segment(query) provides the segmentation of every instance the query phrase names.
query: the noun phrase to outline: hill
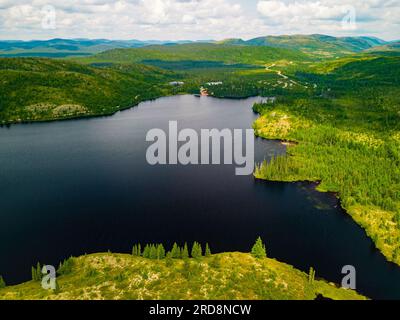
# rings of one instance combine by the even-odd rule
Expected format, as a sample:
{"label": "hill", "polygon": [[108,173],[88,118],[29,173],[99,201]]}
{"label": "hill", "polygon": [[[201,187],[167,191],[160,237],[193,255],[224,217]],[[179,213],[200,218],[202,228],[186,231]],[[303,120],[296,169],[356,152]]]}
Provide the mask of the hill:
{"label": "hill", "polygon": [[53,39],[49,40],[16,41],[0,41],[0,57],[47,57],[56,58],[76,56],[86,56],[113,49],[118,48],[134,48],[158,44],[182,43],[186,43],[191,41],[180,41],[176,42],[164,41],[151,41],[129,40],[118,40],[96,39]]}
{"label": "hill", "polygon": [[121,109],[135,105],[139,102],[164,95],[169,93],[159,83],[164,83],[168,81],[169,73],[163,70],[148,66],[133,64],[128,66],[116,65],[111,68],[96,68],[72,62],[48,59],[30,58],[0,58],[0,82],[2,90],[0,92],[0,120],[3,124],[18,122],[44,120],[53,120],[77,117],[84,117],[105,114],[111,114]]}
{"label": "hill", "polygon": [[226,64],[238,64],[263,65],[272,61],[281,60],[285,59],[295,61],[309,60],[310,58],[303,53],[293,50],[282,48],[258,47],[217,44],[201,43],[195,44],[187,44],[164,46],[149,46],[141,48],[131,49],[116,49],[107,51],[88,58],[84,58],[79,60],[87,63],[96,62],[130,63],[135,62],[139,63],[148,60],[175,61],[205,61],[222,62]]}
{"label": "hill", "polygon": [[47,291],[41,288],[40,282],[32,281],[19,285],[0,289],[0,299],[13,300],[17,299],[34,300],[38,299],[65,300],[87,299],[96,300],[108,299],[149,300],[231,300],[313,300],[320,296],[331,299],[340,300],[360,300],[365,298],[351,290],[340,289],[322,280],[314,280],[304,273],[286,264],[268,258],[258,259],[249,254],[239,253],[227,253],[192,259],[172,259],[152,260],[136,256],[121,254],[106,253],[81,256],[77,258],[71,258],[68,262],[68,268],[61,269],[61,274],[57,279],[59,289],[55,291]]}
{"label": "hill", "polygon": [[384,52],[392,52],[392,51],[396,52],[400,52],[400,41],[394,41],[396,42],[391,42],[386,44],[374,47],[366,50],[366,52],[375,52],[379,53]]}
{"label": "hill", "polygon": [[279,139],[299,143],[289,147],[287,156],[276,159],[270,163],[265,163],[256,170],[256,178],[283,181],[318,181],[318,190],[325,192],[335,192],[341,200],[341,205],[367,233],[388,260],[400,264],[400,175],[398,170],[400,158],[400,57],[382,57],[366,56],[361,58],[343,59],[318,65],[315,73],[296,73],[301,82],[314,85],[314,94],[307,97],[295,96],[286,96],[281,99],[281,103],[274,105],[259,105],[254,108],[262,115],[254,124],[257,135],[269,139]]}
{"label": "hill", "polygon": [[222,43],[236,45],[261,46],[299,50],[305,53],[315,56],[329,57],[338,56],[359,52],[377,46],[385,44],[386,42],[380,39],[372,37],[337,37],[315,34],[313,35],[293,35],[273,36],[259,37],[246,41],[239,39],[231,39],[223,41]]}

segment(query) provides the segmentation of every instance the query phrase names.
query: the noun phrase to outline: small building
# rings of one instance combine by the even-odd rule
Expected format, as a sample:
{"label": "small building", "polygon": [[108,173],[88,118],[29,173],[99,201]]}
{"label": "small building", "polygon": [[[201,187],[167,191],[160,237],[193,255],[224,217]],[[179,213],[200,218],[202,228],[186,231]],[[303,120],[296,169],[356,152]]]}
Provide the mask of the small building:
{"label": "small building", "polygon": [[184,85],[184,82],[178,81],[175,81],[168,83],[172,86],[180,86]]}
{"label": "small building", "polygon": [[272,104],[276,102],[276,97],[265,97],[262,102],[264,104],[270,104],[270,103]]}

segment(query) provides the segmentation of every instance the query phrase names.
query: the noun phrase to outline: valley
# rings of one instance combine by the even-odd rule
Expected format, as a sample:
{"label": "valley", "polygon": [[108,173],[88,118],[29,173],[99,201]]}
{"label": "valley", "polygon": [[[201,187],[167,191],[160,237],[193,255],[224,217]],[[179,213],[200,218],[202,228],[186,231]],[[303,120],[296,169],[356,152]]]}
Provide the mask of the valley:
{"label": "valley", "polygon": [[[308,230],[312,230],[316,213],[310,203],[281,212],[277,203],[271,209],[281,213],[280,217],[266,215],[281,229],[296,234],[290,241],[304,243],[294,251],[289,244],[278,244],[280,238],[261,216],[254,214],[254,225],[261,224],[264,229],[250,227],[240,243],[221,245],[216,256],[198,261],[173,261],[169,270],[164,261],[150,262],[143,258],[116,254],[99,254],[111,243],[114,252],[125,252],[131,230],[125,229],[123,239],[104,240],[104,234],[88,246],[93,255],[81,256],[86,250],[75,243],[71,254],[62,249],[58,255],[46,255],[42,258],[55,262],[76,253],[75,263],[85,270],[84,277],[76,270],[60,278],[61,294],[44,293],[31,282],[0,290],[0,298],[11,299],[119,298],[144,299],[314,299],[320,294],[326,297],[342,299],[364,298],[318,280],[318,285],[309,287],[305,272],[311,266],[322,272],[324,279],[338,283],[340,274],[336,275],[337,263],[353,258],[365,268],[364,280],[372,276],[368,263],[397,279],[400,261],[400,55],[396,43],[387,43],[376,38],[354,37],[336,38],[321,35],[266,37],[249,40],[233,39],[207,43],[141,44],[134,47],[113,47],[58,59],[27,57],[0,58],[0,135],[5,136],[0,153],[10,156],[25,154],[37,171],[43,170],[43,163],[48,163],[55,176],[66,181],[59,188],[72,194],[79,182],[70,177],[69,165],[85,176],[86,197],[73,196],[62,216],[69,221],[68,213],[77,209],[77,202],[90,209],[90,199],[109,197],[109,201],[95,208],[110,212],[118,208],[121,220],[131,224],[128,212],[139,213],[143,223],[149,223],[144,213],[152,211],[136,198],[141,205],[132,202],[128,188],[140,192],[133,182],[156,176],[166,179],[157,186],[158,194],[165,192],[176,174],[184,176],[183,181],[200,181],[200,177],[222,176],[229,181],[232,194],[250,208],[260,212],[271,204],[262,200],[266,188],[283,202],[287,195],[274,183],[285,182],[296,188],[284,191],[299,201],[298,183],[312,182],[328,198],[332,193],[337,202],[327,214],[336,216],[341,207],[352,222],[335,216],[316,224],[343,239],[328,240],[329,247],[344,251],[345,243],[352,243],[350,252],[330,255],[316,244],[324,234],[309,238],[295,228],[285,214],[294,209],[297,221],[306,220]],[[262,146],[252,181],[230,181],[227,173],[191,171],[187,176],[174,170],[154,173],[142,169],[143,173],[126,174],[133,158],[140,169],[141,140],[135,140],[134,152],[123,150],[126,145],[133,146],[128,137],[143,138],[144,126],[154,125],[165,126],[165,121],[174,116],[188,122],[192,126],[246,128],[253,126],[259,144],[286,141],[285,152],[271,144],[267,157]],[[262,234],[273,247],[273,257],[291,264],[294,268],[271,259],[260,262],[245,253],[227,253],[242,249],[249,238],[260,235],[263,229],[271,232]],[[396,290],[388,277],[382,277],[379,291],[362,279],[360,293],[373,298],[394,298]],[[72,153],[63,156],[71,161],[66,165],[56,154],[45,160],[23,140],[27,136],[39,136],[45,144],[29,141],[45,153],[58,145],[69,146]],[[31,199],[36,207],[13,208],[12,202],[4,202],[5,211],[19,215],[40,209],[38,199],[49,202],[46,213],[58,205],[54,200],[37,195]],[[17,190],[23,159],[13,169],[4,159],[1,173],[11,190]],[[188,202],[177,199],[181,219],[197,200],[187,194]],[[263,274],[277,281],[266,292],[257,286]],[[199,215],[213,216],[217,210],[198,203]],[[209,191],[230,198],[222,181]],[[162,210],[170,200],[165,198],[164,206],[152,207],[164,224],[171,211],[165,217]],[[95,232],[113,223],[121,229],[121,224],[103,217]],[[178,272],[185,262],[194,272],[184,279]],[[235,215],[223,217],[244,224],[234,206],[228,207]],[[116,264],[127,265],[131,271],[119,278]],[[203,291],[197,280],[206,277],[210,270],[207,290]],[[237,279],[251,273],[251,283],[234,284]],[[163,241],[161,222],[157,240],[141,235],[144,241]],[[142,182],[142,192],[154,193],[152,185]],[[259,206],[243,200],[244,194],[250,200],[252,192],[260,195],[253,199]],[[122,287],[134,282],[139,285],[128,293]],[[218,279],[225,279],[223,292],[216,290]],[[118,166],[109,159],[97,160],[106,154],[113,154]],[[27,280],[24,270],[14,277],[20,282]],[[181,283],[172,296],[164,289]],[[194,98],[203,87],[209,97]],[[101,181],[102,189],[98,191],[89,181]],[[40,180],[54,186],[51,174]],[[184,194],[189,185],[182,182],[178,194]],[[149,271],[139,279],[135,272],[143,268]],[[210,182],[203,181],[196,194],[200,194]],[[88,209],[83,214],[89,221],[95,212]],[[27,194],[33,194],[34,185],[26,184]],[[224,262],[214,270],[214,258]],[[322,259],[328,259],[336,268],[326,266]],[[193,231],[211,232],[204,226]],[[314,212],[307,219],[301,211]],[[367,250],[369,241],[378,249]],[[230,231],[243,232],[232,224]],[[300,257],[291,251],[308,252]],[[105,187],[110,182],[118,192]],[[56,124],[51,121],[77,119]],[[348,228],[349,232],[342,234],[340,228]],[[104,172],[116,172],[114,178]],[[178,238],[184,235],[175,229]],[[228,276],[228,269],[237,271]],[[7,283],[7,274],[0,271]],[[16,141],[15,147],[6,141]],[[189,105],[184,112],[182,103]],[[125,176],[121,183],[116,177]],[[123,204],[117,204],[120,196]]]}

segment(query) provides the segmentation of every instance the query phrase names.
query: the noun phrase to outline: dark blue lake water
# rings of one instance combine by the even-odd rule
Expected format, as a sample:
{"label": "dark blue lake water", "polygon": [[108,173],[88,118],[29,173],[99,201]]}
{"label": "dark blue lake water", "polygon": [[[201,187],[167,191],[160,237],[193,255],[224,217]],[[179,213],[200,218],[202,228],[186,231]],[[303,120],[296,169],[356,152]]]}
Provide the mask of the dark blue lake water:
{"label": "dark blue lake water", "polygon": [[[149,166],[146,161],[146,149],[150,144],[145,141],[146,133],[153,128],[167,129],[169,120],[177,120],[180,128],[206,129],[223,128],[241,129],[250,128],[257,116],[252,112],[251,107],[256,98],[244,100],[225,100],[187,96],[176,96],[143,103],[137,107],[108,117],[60,122],[17,125],[0,129],[0,273],[10,285],[30,279],[30,267],[38,262],[57,265],[59,261],[69,256],[110,250],[114,252],[130,252],[133,243],[162,242],[168,246],[175,242],[209,242],[213,251],[248,251],[258,235],[266,242],[268,255],[307,271],[311,265],[317,270],[317,276],[339,283],[342,279],[341,270],[344,265],[354,265],[357,270],[357,286],[359,291],[373,298],[400,298],[400,268],[386,261],[363,231],[340,207],[334,195],[316,193],[310,185],[301,183],[288,184],[257,181],[251,176],[236,176],[234,165],[208,166]],[[285,147],[278,142],[255,139],[257,161],[285,152]]]}

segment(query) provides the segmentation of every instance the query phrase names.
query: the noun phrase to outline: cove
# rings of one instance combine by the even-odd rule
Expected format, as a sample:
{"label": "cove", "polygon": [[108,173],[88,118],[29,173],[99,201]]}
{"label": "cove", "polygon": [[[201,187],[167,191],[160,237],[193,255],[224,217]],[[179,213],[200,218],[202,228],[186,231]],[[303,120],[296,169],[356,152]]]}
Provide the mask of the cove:
{"label": "cove", "polygon": [[[146,140],[146,133],[153,128],[160,128],[167,132],[169,121],[177,121],[183,128],[202,129],[249,129],[256,116],[250,107],[258,98],[242,100],[227,100],[185,95],[158,99],[108,117],[58,122],[18,125],[0,129],[0,273],[10,285],[30,279],[30,267],[38,262],[56,265],[66,257],[110,250],[114,252],[130,252],[134,243],[160,242],[169,247],[175,242],[209,242],[212,252],[233,251],[249,252],[257,236],[261,236],[266,244],[268,256],[290,264],[307,272],[311,265],[316,271],[315,275],[340,284],[342,276],[341,271],[344,265],[353,265],[357,271],[357,288],[359,292],[376,299],[400,299],[400,268],[386,261],[363,231],[342,209],[334,195],[315,192],[312,184],[256,181],[252,176],[235,176],[235,165],[202,166],[150,166],[146,160],[146,150],[150,144]],[[255,138],[255,158],[257,162],[285,152],[285,146],[278,142]]]}

